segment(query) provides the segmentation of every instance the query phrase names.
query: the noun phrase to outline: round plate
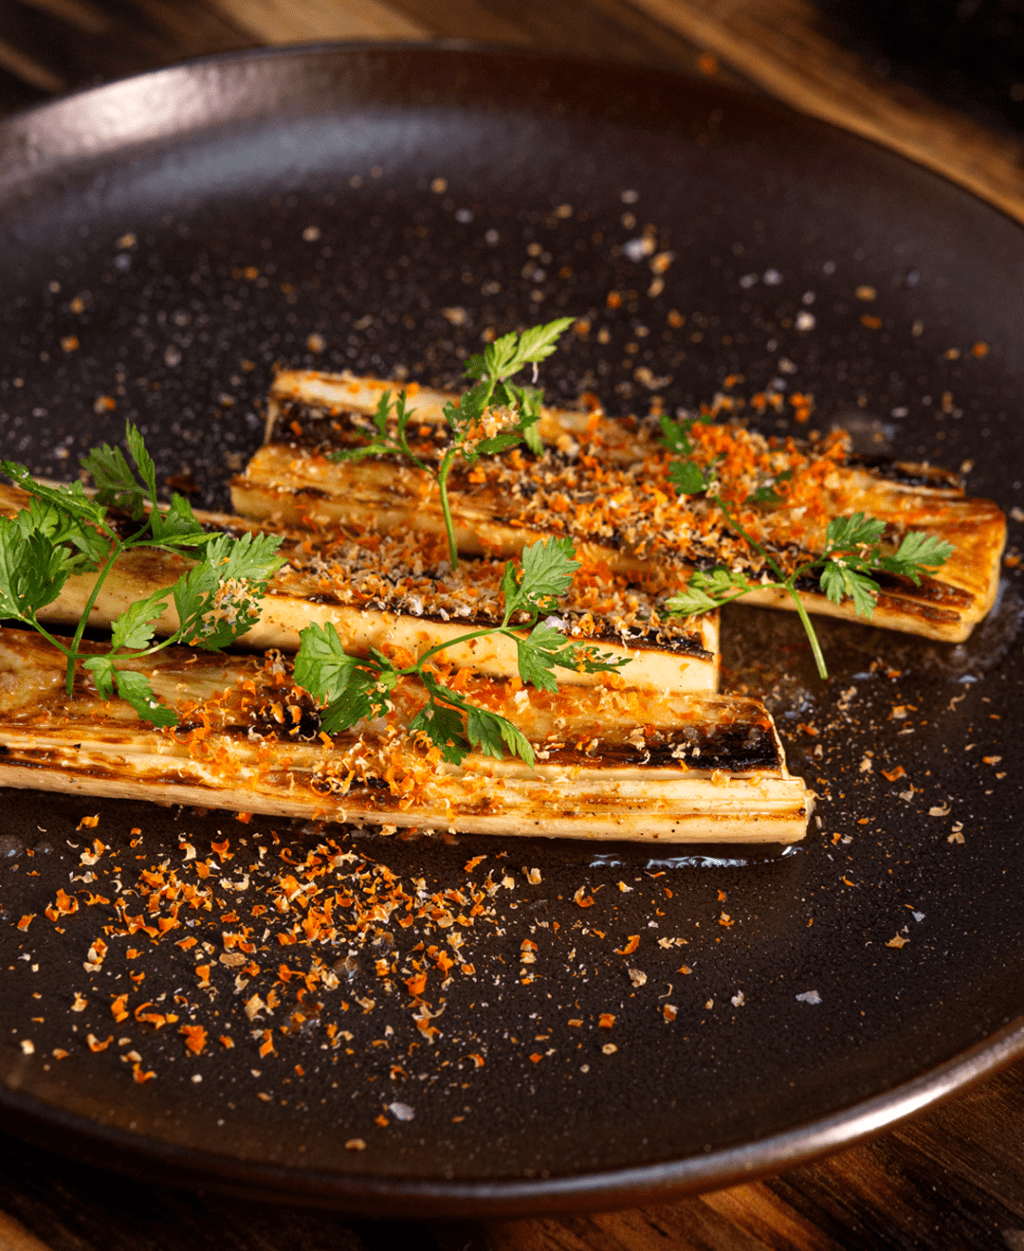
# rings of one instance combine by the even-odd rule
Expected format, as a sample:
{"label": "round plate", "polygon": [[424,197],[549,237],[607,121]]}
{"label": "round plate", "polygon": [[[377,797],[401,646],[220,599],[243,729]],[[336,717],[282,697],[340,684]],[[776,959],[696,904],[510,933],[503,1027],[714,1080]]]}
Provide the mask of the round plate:
{"label": "round plate", "polygon": [[[994,613],[958,648],[834,621],[820,627],[833,678],[818,682],[796,617],[737,607],[723,617],[726,684],[766,694],[795,770],[819,793],[808,839],[790,853],[426,836],[411,839],[135,804],[7,792],[0,827],[4,1124],[48,1145],[142,1173],[372,1211],[481,1214],[603,1204],[724,1185],[850,1142],[1024,1052],[1024,854],[1018,817],[1024,761],[1020,599],[1011,569]],[[869,449],[956,466],[971,462],[970,491],[1014,507],[1024,479],[1018,408],[1024,377],[1019,315],[1024,239],[1018,227],[967,194],[871,145],[763,102],[650,70],[463,49],[356,46],[244,53],[164,70],[51,103],[0,125],[0,266],[4,352],[0,389],[6,452],[46,476],[69,477],[85,449],[140,423],[161,474],[205,505],[226,506],[226,482],[260,442],[260,405],[276,365],[363,371],[451,385],[484,333],[575,314],[579,330],[543,370],[549,396],[568,402],[591,389],[616,413],[694,406],[723,390],[772,433],[847,425]]]}

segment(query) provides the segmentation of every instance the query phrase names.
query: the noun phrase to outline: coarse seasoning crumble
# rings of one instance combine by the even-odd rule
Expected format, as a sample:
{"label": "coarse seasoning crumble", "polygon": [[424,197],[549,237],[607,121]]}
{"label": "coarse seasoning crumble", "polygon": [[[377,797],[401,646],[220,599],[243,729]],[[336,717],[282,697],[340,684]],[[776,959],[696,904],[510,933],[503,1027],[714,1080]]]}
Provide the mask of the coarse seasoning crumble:
{"label": "coarse seasoning crumble", "polygon": [[[672,458],[660,444],[658,417],[609,419],[597,407],[573,436],[563,432],[533,458],[516,448],[501,457],[484,458],[471,468],[457,466],[450,477],[454,508],[496,514],[509,525],[541,533],[569,535],[575,542],[619,549],[646,563],[648,590],[655,594],[676,584],[678,562],[717,563],[759,574],[764,562],[742,539],[724,531],[720,512],[704,499],[677,495],[669,473]],[[804,439],[767,437],[738,424],[717,424],[716,417],[738,413],[744,402],[722,392],[703,408],[690,433],[694,462],[704,469],[718,467],[722,496],[748,531],[790,560],[821,545],[829,518],[844,510],[843,484],[834,471],[846,463],[851,441],[843,430]],[[322,419],[309,422],[310,411],[284,406],[274,432],[286,465],[289,438],[306,450],[291,467],[313,475],[331,446],[350,444],[370,427],[360,415],[337,407],[314,414]],[[411,449],[426,463],[439,461],[448,442],[445,427],[424,423]],[[769,512],[751,505],[750,495],[770,483],[789,507]],[[393,490],[415,494],[430,488],[403,466],[396,466]],[[751,410],[782,406],[781,395],[753,396]],[[810,397],[799,396],[801,412],[809,412]],[[310,502],[310,524],[315,524],[316,500]],[[287,415],[302,411],[308,426]],[[264,453],[276,459],[276,454],[272,445]]]}
{"label": "coarse seasoning crumble", "polygon": [[[363,1105],[349,1127],[368,1148],[400,1118],[388,1109],[402,1083],[436,1080],[451,1092],[453,1125],[464,1113],[458,1098],[498,1054],[507,1065],[509,1047],[531,1071],[557,1063],[580,1077],[630,1052],[630,1025],[650,1011],[684,1042],[731,1002],[734,1013],[748,1013],[758,988],[716,986],[716,945],[749,943],[750,912],[739,895],[703,876],[702,908],[693,909],[695,879],[685,889],[662,871],[564,874],[556,865],[518,867],[500,843],[469,854],[448,846],[448,867],[435,880],[394,870],[389,849],[402,845],[346,826],[258,828],[246,819],[212,838],[189,834],[149,852],[145,829],[77,805],[66,831],[75,859],[67,883],[8,921],[28,960],[47,942],[40,925],[73,939],[81,969],[60,1005],[43,1002],[11,1040],[32,1063],[57,1066],[75,1056],[123,1067],[125,1079],[156,1089],[183,1067],[212,1089],[219,1058],[259,1077],[244,1098],[296,1108],[346,1067],[343,1087],[382,1092],[370,1114]],[[836,856],[835,891],[864,891],[854,854],[858,842],[879,832],[855,824],[856,789],[882,779],[903,804],[932,817],[942,847],[964,842],[953,799],[942,796],[941,783],[891,744],[831,770],[852,834],[826,831],[823,844]],[[909,668],[879,661],[839,696],[834,713],[817,718],[820,734],[796,733],[793,750],[837,752],[846,733],[873,733],[903,698]],[[893,961],[916,949],[923,911],[904,921],[881,916],[874,943]],[[990,775],[995,721],[966,758]],[[617,904],[638,900],[650,929],[616,920]],[[951,716],[971,697],[984,714],[984,696],[970,687],[942,709]],[[550,921],[541,906],[553,877],[563,903]],[[803,903],[808,931],[829,905],[828,897]],[[40,1048],[43,1015],[61,1029]],[[35,873],[29,849],[19,863],[26,879]],[[417,1101],[410,1085],[400,1098],[411,1108]],[[189,829],[189,809],[180,810],[181,829]],[[7,874],[4,898],[19,874]]]}
{"label": "coarse seasoning crumble", "polygon": [[[105,971],[121,939],[143,944],[125,949],[124,960],[138,962],[133,991],[111,994],[94,980],[76,992],[71,1008],[95,1026],[84,1037],[89,1052],[111,1053],[117,1033],[106,1033],[88,1014],[105,1008],[114,1026],[175,1039],[190,1059],[245,1048],[259,1065],[283,1059],[283,1041],[316,1037],[333,1064],[362,1048],[396,1050],[390,1080],[404,1080],[413,1050],[453,1032],[446,994],[460,979],[475,980],[484,961],[476,947],[503,928],[494,900],[502,889],[512,890],[517,881],[493,869],[452,887],[430,890],[423,879],[404,880],[376,858],[320,831],[298,857],[273,832],[265,844],[239,836],[214,840],[203,856],[186,838],[179,846],[182,862],[176,866],[166,856],[142,869],[134,886],[124,887],[122,866],[102,867],[108,850],[98,837],[81,861],[119,884],[115,896],[60,890],[42,912],[55,926],[111,906],[115,917],[91,940],[82,970],[95,979]],[[807,453],[791,441],[754,447],[731,432],[726,443],[702,436],[709,427],[696,426],[694,436],[696,462],[728,467],[740,493],[728,501],[739,512],[747,494],[768,479],[799,510],[800,477],[808,467],[792,459]],[[621,517],[596,518],[637,550],[657,550],[658,535],[648,538],[644,525],[688,525],[696,543],[706,537],[699,507],[686,519],[682,501],[663,495],[671,487],[654,473],[650,504],[635,516]],[[145,998],[145,955],[169,942],[191,962],[196,984],[172,997]],[[553,489],[585,490],[591,479],[533,474],[529,508],[557,530],[554,514],[580,515],[572,497],[567,511]],[[262,702],[259,713],[287,731],[300,725],[305,707],[256,687],[248,693]],[[188,731],[190,749],[201,757],[209,730],[226,709],[216,696],[187,710],[195,723]],[[159,1063],[143,1056],[144,1041],[123,1036],[116,1043],[136,1082],[146,1084],[160,1077]],[[349,1025],[358,1018],[373,1017],[395,994],[401,999],[401,1017],[391,1013],[382,1038],[358,1039]],[[543,943],[523,938],[515,981],[526,988],[542,977]],[[242,1008],[247,1026],[219,1033],[217,997],[230,994]],[[581,933],[621,943],[614,955],[636,954],[640,938],[592,928]],[[581,910],[601,905],[600,888],[584,881],[571,897]],[[646,970],[623,961],[617,971],[637,993],[651,980]],[[611,1031],[622,1018],[621,1008],[589,1015],[590,1027]],[[841,463],[846,451],[838,435],[821,458],[821,473]],[[364,985],[345,994],[352,964],[375,979],[373,994]],[[705,922],[728,932],[743,918],[718,909]],[[488,1062],[485,1043],[459,1061],[477,1070]],[[416,1034],[402,1056],[392,1019]],[[662,1002],[656,1008],[666,1026],[678,1018],[680,1007]],[[385,590],[371,580],[364,581],[356,595],[379,596]],[[537,1066],[558,1048],[530,1052],[528,1061]],[[663,951],[689,940],[661,936],[656,943]],[[619,1051],[622,1041],[601,1043],[600,1053],[610,1057]],[[602,482],[614,494],[621,483],[604,468]],[[267,667],[271,688],[282,669],[273,657]],[[910,941],[899,934],[884,945],[898,951]],[[808,719],[797,730],[816,738],[818,729]],[[540,873],[523,868],[525,882],[539,885]],[[473,873],[487,856],[467,860],[464,872]],[[17,924],[24,933],[38,914],[25,914]],[[34,1054],[34,1044],[27,1038],[20,1041],[25,1055]],[[759,516],[740,513],[753,532]],[[347,1142],[352,1151],[366,1148],[364,1138]],[[577,1030],[585,1019],[573,1016],[564,1023]],[[594,527],[593,513],[583,509],[583,524]],[[740,990],[730,1000],[735,1008],[746,1002]],[[400,593],[415,596],[415,585],[406,581]],[[82,820],[79,828],[96,828],[96,817]],[[401,788],[405,779],[387,777],[388,786]],[[355,581],[365,572],[356,554]],[[652,899],[651,910],[657,918],[666,915]],[[67,1049],[54,1048],[54,1059],[67,1058]],[[693,965],[682,965],[676,972],[689,977]],[[661,999],[677,994],[670,982]],[[537,1034],[532,1042],[548,1041],[550,1034]],[[390,1123],[382,1111],[375,1124]],[[472,485],[487,485],[487,473]]]}
{"label": "coarse seasoning crumble", "polygon": [[[191,1081],[201,1083],[204,1063],[215,1054],[237,1053],[266,1078],[260,1101],[288,1102],[290,1087],[309,1071],[385,1053],[389,1080],[400,1083],[430,1068],[468,1075],[485,1067],[492,1041],[472,1027],[480,1018],[450,1010],[451,995],[461,982],[477,998],[546,985],[555,945],[573,944],[566,973],[601,990],[602,1008],[579,1015],[574,1007],[549,1006],[546,1031],[510,1041],[518,1048],[547,1042],[526,1061],[593,1049],[587,1031],[611,1031],[646,980],[619,952],[636,953],[640,938],[615,933],[616,891],[600,930],[574,921],[569,933],[531,911],[545,876],[528,865],[513,869],[505,849],[470,855],[445,887],[396,872],[380,858],[385,842],[352,828],[311,826],[302,831],[250,830],[248,825],[206,841],[184,832],[173,849],[165,842],[157,855],[147,852],[144,828],[103,830],[110,814],[79,830],[94,835],[88,843],[68,839],[78,863],[40,914],[61,934],[74,934],[82,967],[57,1014],[67,1034],[45,1059],[56,1062],[75,1054],[117,1055],[135,1082],[144,1085],[168,1076],[169,1051],[198,1065]],[[520,942],[518,969],[507,965],[507,926],[530,931]],[[674,1019],[653,996],[649,1007],[665,1024]],[[29,943],[41,917],[36,913],[21,930]],[[613,1055],[626,1039],[617,1036],[616,1044],[600,1044],[599,1054]],[[584,1040],[565,1040],[565,1026],[584,1031]],[[647,961],[660,959],[653,938]],[[179,987],[165,990],[169,972]],[[651,913],[665,916],[652,898]]]}
{"label": "coarse seasoning crumble", "polygon": [[[320,528],[311,536],[289,538],[281,549],[289,563],[272,582],[272,590],[325,597],[326,602],[383,612],[475,624],[501,619],[503,607],[501,585],[505,561],[483,558],[461,561],[457,570],[451,570],[445,546],[435,538],[412,531],[384,535],[367,532],[348,535]],[[567,635],[574,638],[631,640],[638,633],[660,635],[666,643],[678,645],[689,639],[700,645],[699,624],[661,613],[659,600],[599,560],[584,559],[558,614]],[[527,615],[522,612],[512,619],[513,626]]]}

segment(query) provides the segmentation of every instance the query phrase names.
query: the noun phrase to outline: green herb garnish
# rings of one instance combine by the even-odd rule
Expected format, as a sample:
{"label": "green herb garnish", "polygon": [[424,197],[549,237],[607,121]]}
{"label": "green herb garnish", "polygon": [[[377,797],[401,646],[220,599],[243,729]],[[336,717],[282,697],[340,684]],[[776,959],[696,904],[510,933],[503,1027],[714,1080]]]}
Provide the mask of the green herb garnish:
{"label": "green herb garnish", "polygon": [[[126,440],[134,470],[120,448],[104,445],[91,451],[81,462],[96,482],[96,493],[87,493],[80,482],[55,487],[35,480],[23,464],[0,461],[0,471],[33,497],[14,518],[0,517],[0,618],[32,626],[67,658],[66,691],[71,696],[77,663],[90,671],[100,698],[111,699],[116,691],[144,719],[159,727],[177,724],[177,714],[156,699],[146,676],[122,665],[179,643],[218,652],[255,625],[268,580],[284,562],[276,555],[281,539],[272,535],[234,537],[204,531],[186,499],[176,493],[166,509],[157,499],[155,467],[138,429],[128,422]],[[99,592],[122,552],[149,547],[189,557],[197,563],[172,585],[135,602],[111,624],[111,648],[103,656],[80,651],[81,641]],[[70,643],[49,633],[36,614],[58,598],[70,576],[98,574]],[[160,642],[154,642],[156,624],[173,602],[179,618],[179,628]]]}
{"label": "green herb garnish", "polygon": [[[470,704],[461,694],[444,685],[427,665],[449,647],[497,633],[515,642],[521,680],[546,691],[557,691],[556,667],[590,673],[616,671],[629,660],[595,652],[591,646],[567,639],[549,618],[580,567],[570,538],[553,538],[524,548],[519,566],[507,561],[501,585],[504,607],[501,625],[473,631],[427,650],[413,665],[401,669],[375,649],[368,658],[348,656],[333,625],[308,627],[300,633],[301,645],[295,661],[295,680],[322,705],[322,728],[332,734],[350,728],[363,718],[382,715],[391,707],[390,693],[402,677],[416,677],[428,692],[428,704],[409,722],[409,736],[421,736],[440,749],[444,760],[458,765],[473,748],[500,759],[507,749],[532,766],[535,758],[528,740],[508,718]],[[535,454],[543,451],[535,424],[540,419],[541,390],[514,385],[508,380],[525,365],[537,363],[553,353],[558,337],[573,321],[568,318],[500,338],[467,362],[466,375],[477,383],[443,410],[453,438],[436,470],[415,456],[406,441],[406,431],[414,410],[408,409],[404,390],[393,405],[390,393],[383,394],[374,418],[377,433],[366,446],[334,453],[335,459],[355,459],[382,453],[405,456],[438,484],[453,570],[457,568],[457,552],[447,487],[448,475],[457,456],[472,466],[482,455],[499,454],[524,441]],[[497,429],[480,438],[480,426],[485,417],[497,418]],[[398,427],[394,436],[387,431],[393,408]]]}
{"label": "green herb garnish", "polygon": [[[442,410],[453,436],[437,469],[415,456],[407,441],[407,427],[415,409],[407,408],[407,392],[402,389],[396,401],[389,390],[382,394],[373,419],[377,432],[365,446],[332,452],[329,458],[336,461],[357,460],[376,454],[394,454],[407,458],[438,485],[448,540],[451,568],[458,569],[458,554],[447,486],[450,471],[459,456],[471,467],[484,455],[500,454],[523,442],[537,455],[543,450],[536,424],[540,420],[543,392],[535,387],[516,385],[509,380],[527,365],[540,363],[554,352],[558,339],[574,318],[564,318],[518,333],[512,332],[487,345],[483,353],[471,356],[466,365],[466,377],[478,380],[456,403],[447,402]],[[482,435],[480,424],[486,413],[496,420],[494,430]],[[388,425],[393,413],[396,424],[395,435],[389,434]]]}
{"label": "green herb garnish", "polygon": [[[776,578],[750,581],[743,573],[722,567],[693,573],[682,591],[665,601],[664,611],[681,616],[699,615],[765,587],[775,587],[790,594],[809,640],[820,677],[826,680],[828,673],[819,639],[797,589],[800,580],[817,573],[821,590],[836,606],[848,597],[857,616],[870,620],[881,587],[870,575],[882,571],[908,578],[917,586],[927,571],[943,565],[955,550],[949,542],[920,532],[908,532],[895,550],[883,541],[886,523],[860,513],[833,518],[827,526],[824,550],[797,565],[788,575],[768,550],[747,532],[718,493],[719,483],[714,465],[704,470],[691,458],[693,449],[688,436],[694,423],[692,418],[680,423],[662,416],[663,446],[683,456],[669,464],[669,476],[679,495],[705,493],[708,503],[719,508],[734,531],[762,557]],[[758,487],[744,502],[769,507],[784,505],[785,497],[775,490],[777,483],[790,476],[787,470],[770,483]]]}
{"label": "green herb garnish", "polygon": [[[363,718],[382,715],[391,707],[390,694],[402,677],[417,677],[428,692],[429,702],[409,723],[409,736],[424,735],[429,742],[441,749],[443,760],[458,765],[474,747],[500,760],[506,748],[532,766],[535,758],[528,740],[508,718],[469,703],[461,694],[444,685],[426,666],[433,657],[464,642],[494,634],[504,635],[516,644],[519,676],[525,682],[547,691],[558,691],[555,667],[591,673],[616,671],[629,660],[595,652],[590,646],[567,639],[544,615],[554,612],[580,566],[569,538],[555,538],[525,547],[519,568],[507,561],[501,585],[505,608],[501,625],[472,631],[427,650],[412,666],[400,668],[374,648],[366,659],[347,654],[333,624],[304,628],[295,664],[295,681],[324,705],[321,715],[322,728],[330,734],[347,730]],[[528,619],[511,628],[513,615],[526,613]]]}

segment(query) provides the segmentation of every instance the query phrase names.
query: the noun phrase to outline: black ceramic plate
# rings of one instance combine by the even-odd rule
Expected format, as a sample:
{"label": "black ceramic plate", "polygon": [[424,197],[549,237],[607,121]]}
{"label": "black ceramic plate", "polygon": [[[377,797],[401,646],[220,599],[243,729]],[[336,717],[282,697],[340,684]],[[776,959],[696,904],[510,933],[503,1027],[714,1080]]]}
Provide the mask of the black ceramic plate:
{"label": "black ceramic plate", "polygon": [[[821,627],[834,676],[818,684],[796,618],[737,608],[724,621],[728,681],[764,691],[778,717],[792,765],[820,794],[808,840],[786,856],[502,839],[412,840],[181,810],[8,792],[0,822],[3,981],[1,1067],[6,1125],[48,1144],[149,1174],[381,1211],[478,1213],[603,1203],[724,1184],[854,1140],[1024,1051],[1024,859],[1018,819],[1024,763],[1018,587],[1012,569],[995,612],[967,644],[955,648],[839,623]],[[468,50],[350,47],[244,54],[171,69],[87,92],[3,123],[0,195],[3,449],[45,475],[71,475],[83,450],[140,422],[164,477],[195,486],[195,501],[224,507],[226,480],[259,443],[261,402],[276,364],[361,370],[450,384],[482,334],[572,312],[591,325],[544,369],[550,394],[569,402],[590,388],[618,413],[709,402],[716,392],[776,396],[755,417],[769,431],[795,431],[793,394],[814,395],[813,426],[850,425],[869,448],[971,469],[971,491],[1015,506],[1024,478],[1018,407],[1024,384],[1019,318],[1024,242],[1018,227],[961,191],[873,146],[764,103],[655,72]],[[397,881],[408,898],[439,897],[433,918],[382,908]],[[420,1024],[405,980],[429,970]],[[335,911],[318,932],[313,915],[330,896]],[[94,866],[81,858],[97,837],[107,848]],[[318,877],[296,869],[319,846]],[[455,961],[446,982],[437,962],[443,948]]]}

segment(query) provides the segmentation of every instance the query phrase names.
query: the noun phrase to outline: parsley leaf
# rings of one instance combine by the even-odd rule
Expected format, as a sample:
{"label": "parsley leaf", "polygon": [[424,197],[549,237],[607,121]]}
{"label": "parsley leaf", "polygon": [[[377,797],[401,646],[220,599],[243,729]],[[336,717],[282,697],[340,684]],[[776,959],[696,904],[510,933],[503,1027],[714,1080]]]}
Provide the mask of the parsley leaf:
{"label": "parsley leaf", "polygon": [[0,617],[32,621],[36,612],[57,599],[73,569],[65,547],[50,542],[44,535],[37,533],[24,534],[16,519],[0,517]]}
{"label": "parsley leaf", "polygon": [[82,664],[92,673],[97,692],[105,700],[113,698],[115,684],[119,696],[131,706],[141,718],[158,727],[169,727],[178,723],[178,717],[174,710],[157,700],[148,679],[144,675],[133,670],[116,668],[110,656],[90,656]]}
{"label": "parsley leaf", "polygon": [[825,555],[835,552],[852,550],[860,546],[877,544],[883,536],[885,529],[885,523],[859,512],[851,515],[833,518],[827,525]]}
{"label": "parsley leaf", "polygon": [[463,713],[469,706],[466,700],[440,683],[432,674],[421,672],[421,679],[430,697],[430,702],[414,716],[409,725],[408,734],[414,737],[421,734],[432,744],[441,750],[442,760],[455,765],[461,764],[469,752],[471,746],[464,729]]}
{"label": "parsley leaf", "polygon": [[701,469],[692,461],[677,461],[672,461],[668,471],[668,475],[676,490],[677,494],[684,495],[698,494],[706,490],[709,484],[709,480]]}
{"label": "parsley leaf", "polygon": [[27,508],[21,510],[13,519],[24,541],[34,534],[41,536],[53,544],[63,546],[70,573],[82,573],[97,570],[109,552],[109,539],[92,524],[46,500],[33,496],[30,500]]}
{"label": "parsley leaf", "polygon": [[158,507],[155,478],[155,467],[137,427],[127,421],[126,438],[130,452],[143,481],[141,486],[120,447],[112,447],[108,443],[92,450],[79,462],[93,476],[97,489],[96,499],[100,504],[112,506],[130,513],[135,522],[144,516],[147,497],[154,508]]}
{"label": "parsley leaf", "polygon": [[574,323],[572,317],[564,317],[541,326],[531,328],[521,332],[515,351],[502,372],[501,377],[509,377],[517,372],[528,363],[538,363],[548,358],[556,350],[557,341],[563,332]]}
{"label": "parsley leaf", "polygon": [[786,470],[781,472],[769,483],[761,485],[748,495],[746,502],[768,505],[778,505],[784,503],[785,498],[776,488],[779,483],[790,480],[792,476],[792,470]]}
{"label": "parsley leaf", "polygon": [[321,727],[328,734],[340,733],[356,725],[359,721],[383,715],[391,706],[386,690],[388,675],[357,665],[351,670],[346,687],[321,713]]}
{"label": "parsley leaf", "polygon": [[587,644],[576,640],[569,640],[549,621],[537,623],[526,638],[516,637],[518,670],[522,680],[540,689],[556,692],[559,688],[553,672],[555,667],[584,672],[616,672],[631,661],[628,657],[616,657],[608,653],[599,652]]}
{"label": "parsley leaf", "polygon": [[501,589],[505,597],[505,621],[509,619],[512,614],[523,609],[534,611],[545,609],[568,592],[575,574],[581,566],[575,558],[575,550],[571,538],[541,540],[524,548],[521,557],[521,579],[517,580],[512,563],[507,563]]}
{"label": "parsley leaf", "polygon": [[919,532],[909,532],[904,537],[895,555],[883,557],[880,561],[880,567],[889,572],[911,578],[917,585],[925,569],[941,566],[952,556],[954,549],[950,542]]}
{"label": "parsley leaf", "polygon": [[96,655],[83,660],[83,667],[91,672],[98,695],[101,699],[108,700],[114,698],[115,691],[114,680],[115,669],[112,659],[107,655]]}
{"label": "parsley leaf", "polygon": [[174,710],[156,699],[149,681],[143,674],[131,670],[114,668],[114,676],[119,696],[131,705],[141,718],[158,727],[167,727],[177,724],[178,718]]}
{"label": "parsley leaf", "polygon": [[477,452],[484,455],[499,454],[522,442],[522,438],[518,434],[504,433],[481,441],[476,447]]}
{"label": "parsley leaf", "polygon": [[389,662],[378,653],[368,661],[362,661],[346,653],[333,622],[323,627],[313,624],[305,628],[300,635],[301,645],[295,661],[294,680],[320,703],[327,703],[321,714],[321,725],[324,731],[331,734],[341,733],[365,718],[382,715],[391,706],[387,693],[398,679]]}
{"label": "parsley leaf", "polygon": [[86,494],[81,482],[77,481],[67,485],[53,487],[35,480],[24,465],[11,461],[0,461],[0,472],[11,479],[17,486],[61,512],[81,522],[90,522],[96,525],[102,524],[106,515],[106,509],[97,499]]}
{"label": "parsley leaf", "polygon": [[553,672],[555,665],[571,668],[578,649],[577,645],[567,641],[559,631],[545,622],[537,624],[525,639],[517,639],[517,657],[519,674],[524,683],[529,683],[540,689],[553,692],[558,690],[558,684]]}
{"label": "parsley leaf", "polygon": [[319,702],[326,704],[321,713],[321,726],[328,734],[341,733],[366,718],[383,713],[391,705],[386,692],[394,683],[393,674],[383,674],[371,666],[376,662],[361,662],[345,653],[335,627],[329,622],[324,628],[314,625],[307,627],[300,636],[302,643],[295,665],[295,680]]}
{"label": "parsley leaf", "polygon": [[154,509],[150,515],[150,531],[156,544],[170,550],[198,548],[211,541],[216,535],[204,530],[195,517],[190,504],[183,496],[174,493],[168,510]]}
{"label": "parsley leaf", "polygon": [[155,509],[159,508],[156,486],[155,465],[145,446],[143,438],[138,428],[128,421],[126,427],[126,441],[133,459],[144,482],[151,505]]}
{"label": "parsley leaf", "polygon": [[278,536],[246,534],[239,538],[219,533],[206,547],[203,562],[179,578],[172,591],[181,626],[180,633],[183,642],[209,650],[220,650],[235,641],[260,619],[259,601],[269,579],[284,562],[275,555],[282,540]]}
{"label": "parsley leaf", "polygon": [[716,608],[723,604],[750,592],[754,587],[744,575],[719,567],[708,572],[698,571],[691,576],[685,588],[665,601],[665,609],[672,614],[688,616],[700,615]]}
{"label": "parsley leaf", "polygon": [[358,659],[346,653],[335,626],[329,622],[324,627],[314,624],[307,626],[300,634],[301,645],[294,664],[294,680],[316,699],[334,702],[345,692]]}
{"label": "parsley leaf", "polygon": [[845,596],[852,599],[856,615],[865,618],[870,618],[874,610],[876,597],[880,589],[877,583],[863,573],[851,568],[840,560],[828,560],[822,569],[820,580],[821,587],[830,601],[838,605]]}
{"label": "parsley leaf", "polygon": [[111,627],[112,631],[112,650],[116,651],[123,647],[139,650],[147,648],[155,635],[155,624],[167,610],[170,600],[171,588],[166,588],[153,593],[145,599],[133,602],[125,612],[113,620]]}
{"label": "parsley leaf", "polygon": [[454,708],[430,702],[411,719],[408,729],[409,736],[414,738],[421,733],[430,743],[439,748],[444,762],[455,765],[461,764],[469,752],[469,744],[463,730],[462,714]]}
{"label": "parsley leaf", "polygon": [[525,761],[531,769],[535,762],[532,746],[520,730],[508,719],[491,711],[468,704],[466,733],[470,743],[478,747],[482,753],[499,759],[503,759],[505,747]]}
{"label": "parsley leaf", "polygon": [[670,451],[683,456],[691,456],[693,449],[689,434],[697,419],[687,418],[677,421],[663,414],[658,418],[663,437],[658,441]]}
{"label": "parsley leaf", "polygon": [[514,332],[505,335],[487,345],[484,353],[471,356],[466,365],[466,375],[471,378],[501,381],[512,376],[527,364],[541,362],[556,350],[558,337],[574,322],[572,317],[558,319],[548,324],[531,328],[518,335]]}

